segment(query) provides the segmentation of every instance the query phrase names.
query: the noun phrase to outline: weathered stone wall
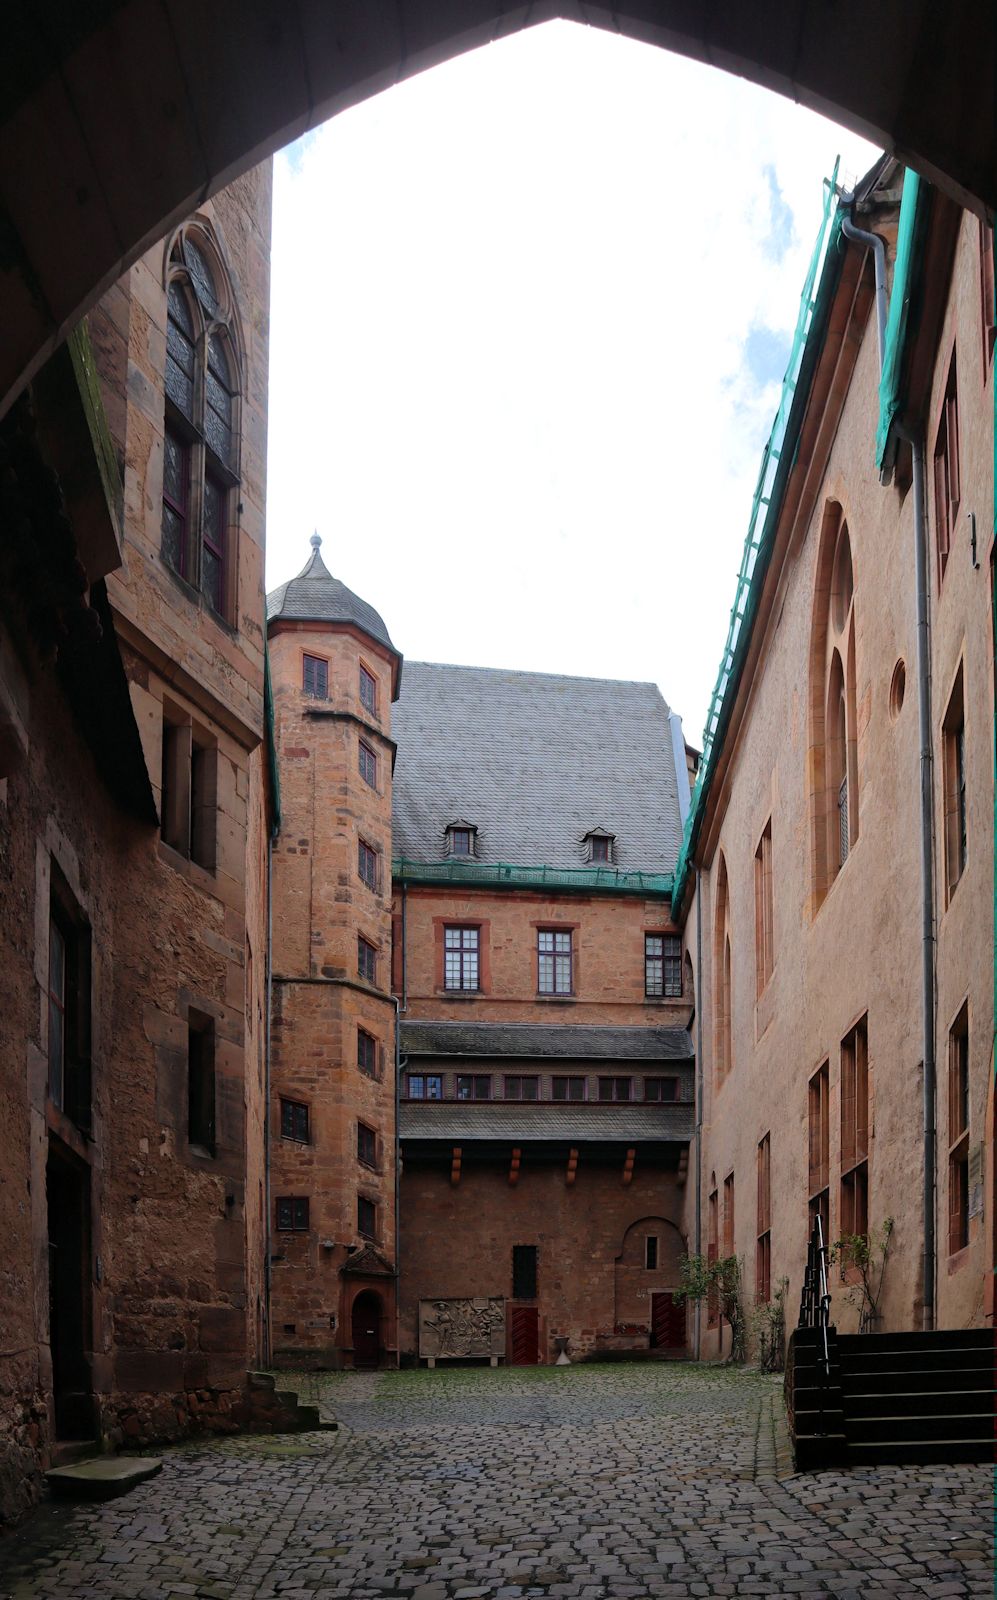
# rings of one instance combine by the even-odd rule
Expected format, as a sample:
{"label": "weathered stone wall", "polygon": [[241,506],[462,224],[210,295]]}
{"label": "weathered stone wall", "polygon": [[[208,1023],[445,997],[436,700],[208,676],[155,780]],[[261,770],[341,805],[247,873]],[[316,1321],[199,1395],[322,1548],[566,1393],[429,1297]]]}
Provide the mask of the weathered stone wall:
{"label": "weathered stone wall", "polygon": [[[643,1330],[629,1342],[646,1350],[652,1293],[679,1287],[678,1257],[686,1247],[681,1222],[683,1192],[673,1172],[637,1165],[630,1183],[623,1182],[623,1168],[583,1154],[573,1183],[566,1182],[566,1169],[557,1161],[525,1159],[516,1185],[510,1185],[508,1161],[466,1161],[457,1185],[451,1183],[449,1166],[408,1159],[402,1175],[400,1207],[400,1349],[403,1360],[418,1354],[418,1301],[475,1297],[512,1298],[513,1245],[534,1245],[538,1248],[537,1298],[540,1326],[540,1362],[555,1360],[554,1334],[568,1334],[572,1360],[618,1344],[622,1327]],[[659,1237],[659,1268],[643,1268],[645,1236]]]}
{"label": "weathered stone wall", "polygon": [[[390,991],[391,748],[389,742],[392,671],[390,655],[367,636],[345,629],[279,622],[270,626],[277,740],[282,780],[282,826],[274,847],[271,1145],[272,1167],[273,1348],[281,1364],[351,1362],[351,1302],[366,1286],[382,1300],[381,1346],[388,1361],[396,1349],[393,1265],[395,1249],[394,1195],[395,1010]],[[328,661],[328,698],[321,702],[302,693],[302,654]],[[309,1210],[307,1231],[277,1230],[277,1200],[283,1197],[307,1198]],[[308,1106],[309,1142],[281,1137],[281,1099]],[[361,838],[380,854],[380,887],[374,890],[358,877],[358,848]],[[378,681],[377,712],[373,715],[359,700],[360,660]],[[358,970],[358,935],[377,951],[376,979],[370,983]],[[371,787],[359,774],[360,738],[377,754],[377,785]],[[374,1238],[362,1239],[357,1219],[361,1196],[377,1208]],[[361,1071],[358,1056],[358,1029],[375,1041],[374,1071]],[[358,1159],[358,1124],[376,1134],[374,1163]],[[381,1259],[369,1263],[375,1276],[353,1277],[352,1268],[365,1244]]]}
{"label": "weathered stone wall", "polygon": [[[737,736],[708,840],[702,888],[704,1127],[701,1197],[705,1251],[709,1193],[735,1175],[735,1251],[744,1261],[746,1300],[755,1289],[757,1146],[771,1132],[772,1283],[787,1275],[791,1318],[799,1303],[808,1232],[808,1080],[827,1059],[830,1084],[830,1235],[841,1232],[841,1040],[862,1016],[869,1018],[869,1219],[874,1230],[892,1215],[895,1225],[881,1308],[883,1330],[920,1327],[922,1291],[922,1126],[921,891],[913,495],[879,485],[874,460],[879,375],[872,315],[849,335],[862,343],[811,515],[790,548],[752,685],[748,715]],[[971,1147],[993,1146],[988,1093],[992,1072],[992,643],[987,563],[993,516],[993,366],[983,364],[977,223],[964,219],[933,384],[928,440],[937,923],[937,1319],[940,1326],[972,1325],[983,1315],[992,1185],[985,1196],[986,1215],[971,1219],[969,1247],[950,1258],[948,1250],[948,1028],[964,999],[970,1005]],[[851,539],[856,629],[858,832],[846,861],[823,899],[814,893],[809,662],[822,521],[828,502],[840,503]],[[949,906],[945,905],[940,727],[959,660],[966,677],[967,867]],[[939,594],[931,481],[933,438],[954,337],[958,352],[962,494],[958,535]],[[717,1069],[716,886],[722,856],[727,868],[732,936],[732,1069],[721,1082]],[[756,983],[755,849],[771,815],[775,970],[760,995]],[[834,1319],[849,1332],[858,1320],[837,1267],[832,1278]],[[891,707],[891,687],[899,660],[907,669],[903,708]],[[968,512],[976,514],[982,566],[971,565]],[[695,917],[684,928],[687,946],[695,960]],[[703,1353],[716,1354],[716,1334],[707,1333]],[[694,1192],[690,1183],[686,1221],[691,1230]]]}
{"label": "weathered stone wall", "polygon": [[[0,960],[5,982],[0,1024],[0,1110],[5,1136],[0,1175],[0,1231],[7,1242],[0,1276],[0,1517],[18,1513],[34,1494],[55,1442],[49,1322],[47,1159],[56,1150],[88,1188],[91,1217],[85,1264],[84,1346],[98,1422],[110,1440],[175,1437],[228,1395],[236,1408],[258,1354],[262,1316],[260,1026],[263,1014],[261,802],[250,812],[250,761],[262,730],[262,585],[270,174],[264,167],[206,206],[228,251],[245,338],[239,528],[237,626],[224,626],[160,559],[165,302],[163,247],[156,247],[107,295],[90,323],[112,441],[124,471],[123,567],[107,581],[112,620],[135,722],[119,732],[123,752],[132,738],[145,757],[148,806],[161,800],[163,701],[190,717],[217,746],[216,865],[209,871],[164,846],[151,810],[144,821],[122,809],[111,772],[100,770],[56,668],[22,639],[21,658],[0,651],[3,705],[15,702],[24,731],[25,757],[0,784]],[[50,884],[58,871],[92,934],[92,1130],[85,1138],[47,1094]],[[217,1148],[213,1157],[190,1147],[186,1104],[188,1015],[192,1008],[215,1022]],[[253,975],[248,973],[247,884],[252,897]]]}
{"label": "weathered stone wall", "polygon": [[[525,890],[491,891],[474,887],[413,885],[405,888],[404,975],[396,961],[396,983],[405,989],[407,1019],[658,1026],[684,1026],[689,1016],[689,998],[647,999],[644,992],[644,932],[674,932],[667,900],[647,900],[634,896],[537,893]],[[445,924],[470,921],[480,926],[481,992],[470,994],[446,992],[443,982],[443,929]],[[573,996],[539,996],[537,992],[537,926],[573,930]],[[396,888],[393,907],[397,940],[401,937],[402,892]]]}

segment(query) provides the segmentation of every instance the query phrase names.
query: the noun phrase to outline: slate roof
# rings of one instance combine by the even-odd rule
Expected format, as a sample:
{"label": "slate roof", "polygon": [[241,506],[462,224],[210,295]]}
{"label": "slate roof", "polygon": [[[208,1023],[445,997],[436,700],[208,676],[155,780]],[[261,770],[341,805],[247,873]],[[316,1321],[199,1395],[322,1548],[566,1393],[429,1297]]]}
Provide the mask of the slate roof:
{"label": "slate roof", "polygon": [[450,1021],[408,1021],[401,1025],[401,1052],[407,1056],[513,1057],[526,1059],[692,1061],[694,1053],[691,1037],[686,1029],[673,1027],[651,1028],[571,1025],[466,1023]]}
{"label": "slate roof", "polygon": [[533,1142],[558,1142],[581,1143],[688,1142],[694,1133],[694,1107],[692,1103],[609,1105],[589,1103],[537,1106],[520,1103],[402,1102],[399,1112],[399,1135],[403,1140],[468,1142],[495,1141],[522,1144]]}
{"label": "slate roof", "polygon": [[269,593],[267,597],[267,622],[281,619],[312,622],[351,623],[398,655],[382,619],[371,606],[329,573],[320,555],[321,538],[316,533],[311,538],[312,553],[306,565],[298,575]]}
{"label": "slate roof", "polygon": [[549,674],[408,662],[404,686],[392,715],[392,734],[398,745],[393,792],[393,853],[420,863],[446,859],[446,828],[460,817],[477,827],[477,858],[486,861],[562,869],[586,866],[585,833],[602,828],[615,836],[614,866],[623,871],[671,873],[676,863],[682,833],[669,708],[655,684],[557,676]]}

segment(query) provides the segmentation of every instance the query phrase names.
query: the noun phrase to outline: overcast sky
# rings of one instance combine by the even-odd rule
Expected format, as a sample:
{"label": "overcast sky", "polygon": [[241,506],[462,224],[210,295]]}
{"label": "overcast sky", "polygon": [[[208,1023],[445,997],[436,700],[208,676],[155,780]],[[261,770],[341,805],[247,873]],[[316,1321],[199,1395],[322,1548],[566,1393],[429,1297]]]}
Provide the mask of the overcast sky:
{"label": "overcast sky", "polygon": [[317,527],[329,569],[376,607],[408,658],[656,681],[697,745],[721,654],[760,455],[772,419],[821,209],[822,183],[840,152],[845,178],[861,176],[878,153],[862,140],[772,94],[706,67],[597,29],[553,22],[460,58],[347,111],[275,159],[267,587],[300,571]]}

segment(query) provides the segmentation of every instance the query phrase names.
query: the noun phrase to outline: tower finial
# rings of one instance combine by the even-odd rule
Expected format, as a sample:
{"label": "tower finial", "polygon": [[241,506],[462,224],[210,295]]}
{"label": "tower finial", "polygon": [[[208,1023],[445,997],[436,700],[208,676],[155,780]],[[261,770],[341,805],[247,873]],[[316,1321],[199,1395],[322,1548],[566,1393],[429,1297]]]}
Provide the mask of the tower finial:
{"label": "tower finial", "polygon": [[310,544],[313,549],[317,551],[323,542],[316,529],[310,539]]}

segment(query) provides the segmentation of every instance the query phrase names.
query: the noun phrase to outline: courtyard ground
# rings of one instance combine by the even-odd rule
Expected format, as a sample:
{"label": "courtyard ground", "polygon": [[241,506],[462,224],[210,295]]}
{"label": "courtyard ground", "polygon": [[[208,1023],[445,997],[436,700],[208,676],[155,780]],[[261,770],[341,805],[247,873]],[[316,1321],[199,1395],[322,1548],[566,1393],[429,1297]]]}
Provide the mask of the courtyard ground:
{"label": "courtyard ground", "polygon": [[46,1506],[0,1547],[0,1596],[17,1600],[375,1600],[515,1600],[529,1596],[584,1600],[653,1596],[790,1595],[865,1600],[888,1596],[990,1596],[993,1592],[990,1534],[991,1470],[985,1467],[887,1468],[793,1475],[783,1428],[780,1386],[770,1378],[716,1368],[657,1364],[329,1375],[300,1382],[341,1425],[340,1432],[200,1443],[167,1452],[162,1473],[121,1500],[97,1507]]}

